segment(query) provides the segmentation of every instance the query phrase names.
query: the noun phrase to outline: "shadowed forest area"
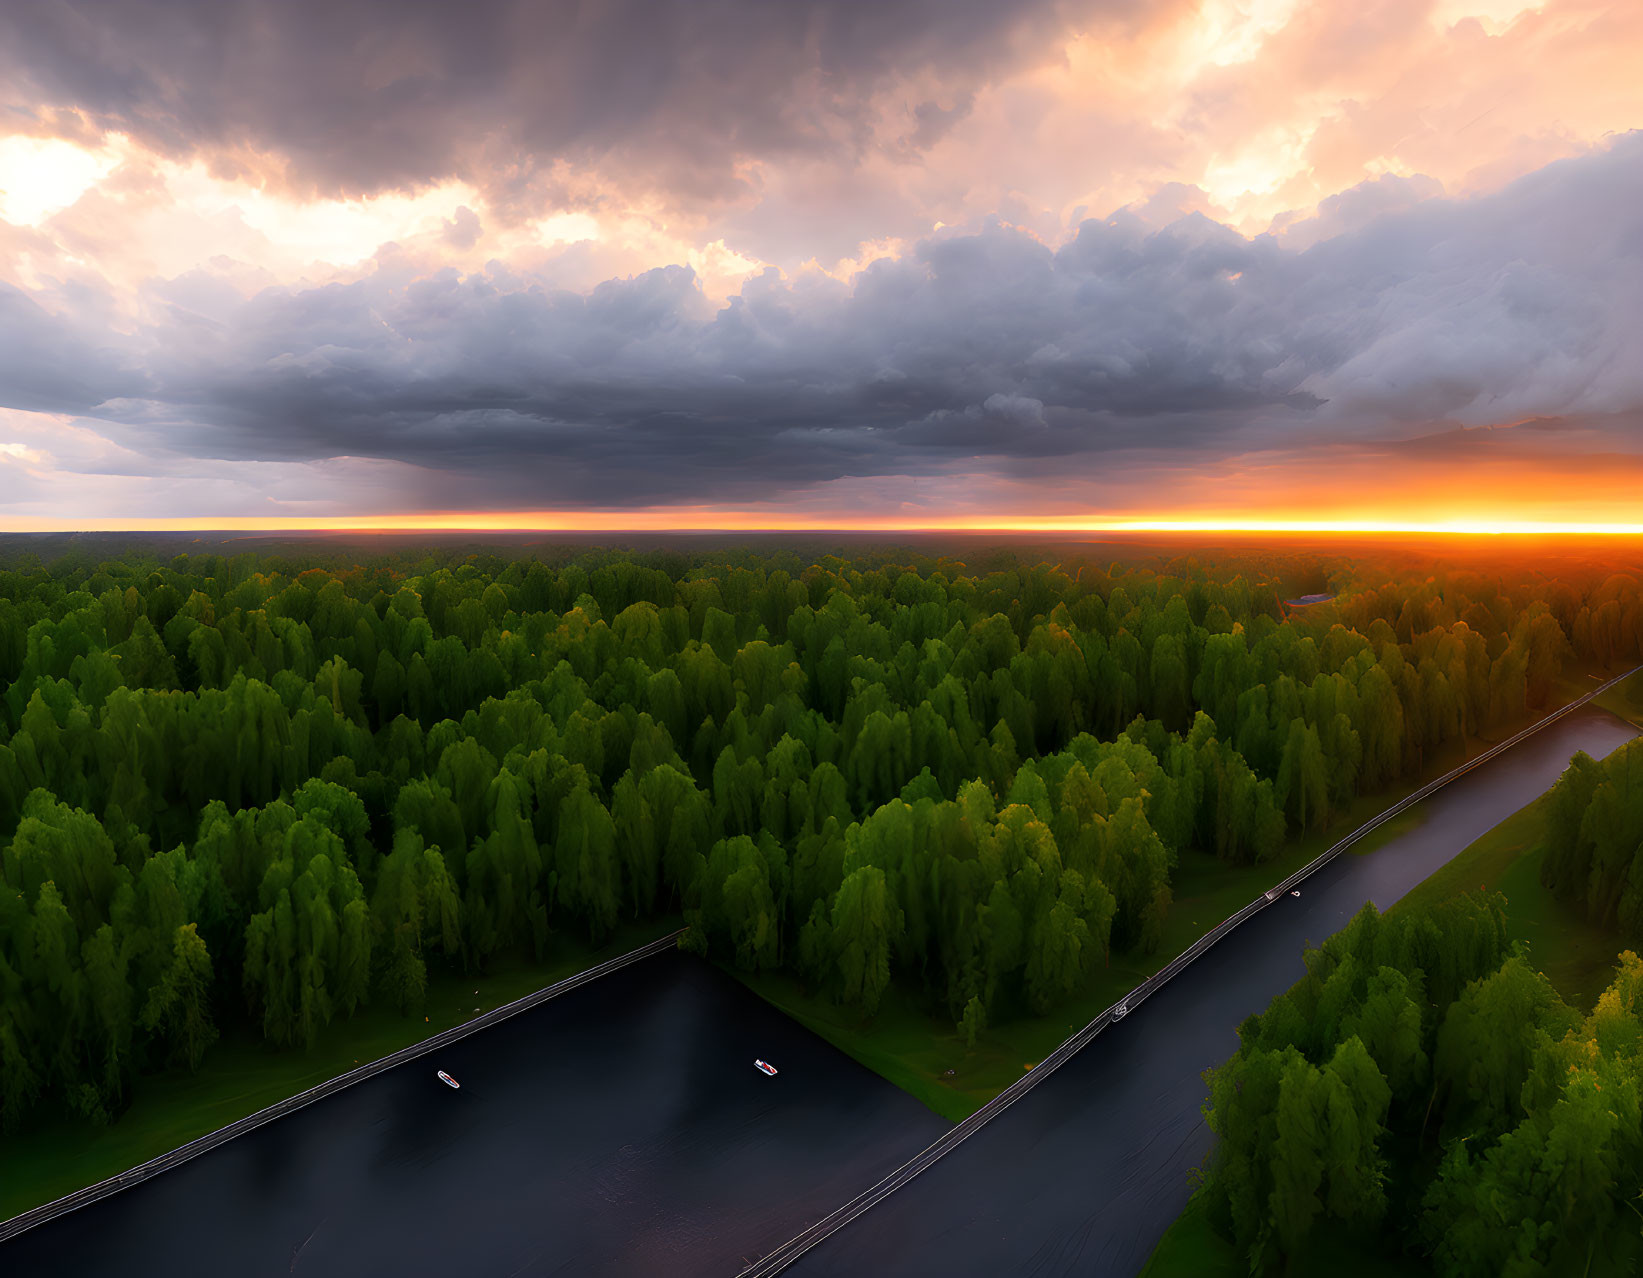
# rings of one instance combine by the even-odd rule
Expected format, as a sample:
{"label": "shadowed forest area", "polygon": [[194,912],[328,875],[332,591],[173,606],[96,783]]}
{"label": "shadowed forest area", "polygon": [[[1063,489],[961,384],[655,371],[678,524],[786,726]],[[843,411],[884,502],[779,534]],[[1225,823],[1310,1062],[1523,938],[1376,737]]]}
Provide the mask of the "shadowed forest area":
{"label": "shadowed forest area", "polygon": [[[1308,976],[1241,1027],[1238,1053],[1209,1075],[1208,1121],[1218,1138],[1197,1197],[1148,1272],[1337,1273],[1343,1261],[1366,1264],[1365,1272],[1432,1272],[1447,1278],[1636,1273],[1643,1256],[1636,1206],[1643,1189],[1643,963],[1626,948],[1585,1015],[1540,970],[1538,949],[1510,939],[1507,900],[1495,894],[1413,902],[1381,917],[1372,905],[1305,959]],[[1643,787],[1631,788],[1628,775],[1643,765],[1643,741],[1632,741],[1600,763],[1580,753],[1539,807],[1540,878],[1611,939],[1607,954],[1640,932],[1636,898],[1643,876]],[[1549,954],[1567,946],[1548,936]]]}
{"label": "shadowed forest area", "polygon": [[[1636,577],[1609,564],[1559,568],[1556,580],[1472,564],[1411,568],[1374,556],[1228,552],[1211,558],[1061,547],[1054,562],[1024,550],[851,547],[814,557],[787,548],[275,549],[162,557],[136,542],[116,556],[0,547],[0,564],[0,1093],[8,1129],[42,1106],[104,1123],[119,1114],[139,1071],[199,1065],[226,1022],[250,1022],[272,1047],[300,1046],[368,1002],[419,1012],[432,972],[481,970],[501,956],[541,953],[552,934],[602,941],[626,921],[682,912],[688,946],[752,971],[780,969],[869,1016],[892,982],[975,1038],[990,1022],[1056,1008],[1111,957],[1157,946],[1179,852],[1203,848],[1231,866],[1259,863],[1351,802],[1412,774],[1445,743],[1549,705],[1562,670],[1632,665],[1643,652],[1643,600]],[[1607,850],[1548,862],[1599,910],[1637,916]],[[1334,597],[1300,609],[1283,603],[1305,591]],[[1596,807],[1608,780],[1576,797]]]}
{"label": "shadowed forest area", "polygon": [[1371,906],[1307,958],[1308,977],[1240,1028],[1241,1048],[1211,1076],[1210,1124],[1219,1138],[1197,1204],[1217,1234],[1232,1241],[1247,1273],[1324,1272],[1336,1266],[1344,1248],[1448,1276],[1629,1274],[1643,1258],[1643,1241],[1634,1211],[1643,1159],[1638,1051],[1643,964],[1628,950],[1589,1016],[1570,1008],[1522,952],[1508,945],[1501,900],[1472,896],[1381,916]]}

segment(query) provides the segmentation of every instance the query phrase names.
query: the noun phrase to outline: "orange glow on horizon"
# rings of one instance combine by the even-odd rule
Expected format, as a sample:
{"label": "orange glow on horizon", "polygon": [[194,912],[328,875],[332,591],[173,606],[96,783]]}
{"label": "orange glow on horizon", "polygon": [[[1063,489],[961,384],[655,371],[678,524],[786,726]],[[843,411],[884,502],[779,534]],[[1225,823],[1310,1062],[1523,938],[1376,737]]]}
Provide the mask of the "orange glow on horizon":
{"label": "orange glow on horizon", "polygon": [[1444,520],[1262,518],[1240,517],[1143,518],[1093,515],[849,516],[801,515],[694,507],[670,507],[604,511],[442,512],[384,515],[249,517],[92,517],[0,516],[0,532],[307,532],[571,532],[802,531],[829,532],[1192,533],[1643,536],[1643,522],[1607,522],[1473,517]]}

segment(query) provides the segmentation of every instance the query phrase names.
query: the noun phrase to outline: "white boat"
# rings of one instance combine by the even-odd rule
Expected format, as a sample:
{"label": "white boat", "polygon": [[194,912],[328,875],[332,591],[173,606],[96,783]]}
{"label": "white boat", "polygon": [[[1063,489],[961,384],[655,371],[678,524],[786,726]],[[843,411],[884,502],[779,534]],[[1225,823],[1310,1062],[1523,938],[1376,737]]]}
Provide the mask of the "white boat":
{"label": "white boat", "polygon": [[1293,897],[1299,897],[1301,892],[1297,889],[1291,890],[1290,895]]}
{"label": "white boat", "polygon": [[761,1059],[756,1059],[755,1064],[758,1069],[765,1074],[773,1077],[778,1073],[777,1069],[773,1065],[766,1061]]}
{"label": "white boat", "polygon": [[438,1078],[450,1087],[454,1089],[459,1089],[460,1085],[455,1079],[443,1070],[437,1071]]}

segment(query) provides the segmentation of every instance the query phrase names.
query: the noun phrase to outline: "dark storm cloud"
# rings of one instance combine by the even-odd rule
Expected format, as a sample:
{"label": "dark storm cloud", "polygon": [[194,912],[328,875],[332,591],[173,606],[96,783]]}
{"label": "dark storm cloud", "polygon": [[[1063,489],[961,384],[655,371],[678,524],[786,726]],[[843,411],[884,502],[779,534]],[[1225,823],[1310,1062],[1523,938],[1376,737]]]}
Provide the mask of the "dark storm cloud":
{"label": "dark storm cloud", "polygon": [[[481,182],[497,194],[543,181],[556,160],[642,167],[644,179],[684,195],[717,196],[733,184],[731,157],[859,148],[872,126],[868,95],[896,78],[932,74],[956,87],[958,107],[918,106],[916,131],[899,144],[925,146],[965,110],[964,87],[1027,59],[1043,58],[1067,20],[1068,0],[462,0],[381,0],[371,3],[301,0],[9,0],[0,13],[0,92],[37,109],[74,108],[170,153],[252,146],[289,159],[295,184],[328,193],[358,193],[457,176]],[[1096,0],[1078,7],[1116,18],[1147,7],[1147,0]]]}
{"label": "dark storm cloud", "polygon": [[[572,294],[505,272],[408,279],[388,269],[357,282],[304,290],[272,289],[232,307],[194,277],[154,288],[149,299],[164,320],[131,340],[146,351],[145,385],[95,410],[128,447],[220,459],[385,458],[426,468],[446,502],[499,507],[713,502],[771,496],[840,477],[981,472],[1067,481],[1117,475],[1150,457],[1211,462],[1256,448],[1285,451],[1407,438],[1433,429],[1575,414],[1598,423],[1596,443],[1637,448],[1627,433],[1643,404],[1643,133],[1583,159],[1557,164],[1483,200],[1425,199],[1297,253],[1268,236],[1250,240],[1195,213],[1156,233],[1126,214],[1087,224],[1058,252],[1007,226],[923,242],[904,259],[877,262],[847,287],[823,277],[760,275],[716,311],[686,268],[668,267]],[[76,379],[15,369],[0,381],[0,401],[38,407],[56,393],[67,411],[125,377],[91,358]],[[89,350],[66,333],[64,349]]]}

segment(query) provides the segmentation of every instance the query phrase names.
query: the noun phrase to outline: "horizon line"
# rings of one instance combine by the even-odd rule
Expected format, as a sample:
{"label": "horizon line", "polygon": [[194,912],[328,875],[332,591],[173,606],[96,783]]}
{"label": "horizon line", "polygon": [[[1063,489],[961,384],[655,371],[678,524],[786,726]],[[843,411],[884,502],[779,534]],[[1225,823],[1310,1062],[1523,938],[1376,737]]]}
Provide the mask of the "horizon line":
{"label": "horizon line", "polygon": [[868,518],[856,523],[825,519],[780,518],[760,520],[761,512],[674,509],[624,512],[454,512],[415,515],[162,518],[147,516],[81,520],[70,517],[0,515],[0,534],[175,533],[559,533],[578,534],[793,533],[1128,534],[1209,533],[1464,536],[1643,536],[1643,522],[1599,522],[1479,518],[1439,521],[1263,519],[1233,518],[1166,519],[1071,516],[996,516],[985,518]]}

